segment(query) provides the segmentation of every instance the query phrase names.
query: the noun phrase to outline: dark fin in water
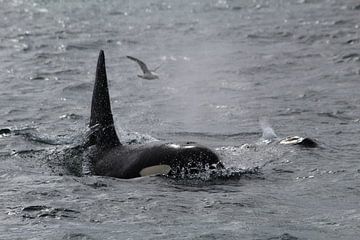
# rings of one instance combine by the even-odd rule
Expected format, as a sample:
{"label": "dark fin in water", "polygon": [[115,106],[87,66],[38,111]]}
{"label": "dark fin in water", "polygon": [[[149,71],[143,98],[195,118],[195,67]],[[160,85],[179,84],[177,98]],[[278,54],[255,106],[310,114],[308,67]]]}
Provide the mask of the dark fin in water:
{"label": "dark fin in water", "polygon": [[314,148],[318,146],[318,144],[313,140],[309,138],[304,138],[303,141],[302,141],[298,144],[304,147],[310,148]]}
{"label": "dark fin in water", "polygon": [[96,73],[95,82],[93,93],[91,111],[90,126],[91,132],[89,138],[89,145],[97,145],[101,148],[108,148],[116,146],[121,144],[115,130],[113,118],[110,101],[107,79],[106,72],[105,61],[105,57],[102,49],[99,54],[97,65]]}

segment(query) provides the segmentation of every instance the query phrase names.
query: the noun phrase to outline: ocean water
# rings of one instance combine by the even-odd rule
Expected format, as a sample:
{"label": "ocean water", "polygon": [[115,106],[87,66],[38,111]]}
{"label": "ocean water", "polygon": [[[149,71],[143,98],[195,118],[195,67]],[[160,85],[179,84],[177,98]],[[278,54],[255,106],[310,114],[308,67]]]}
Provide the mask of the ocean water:
{"label": "ocean water", "polygon": [[[358,239],[360,230],[360,145],[360,2],[355,0],[324,0],[166,1],[102,1],[0,0],[0,131],[0,239],[254,239],[258,240],[333,239]],[[168,141],[197,141],[214,149],[227,167],[225,171],[187,179],[173,179],[159,176],[126,180],[90,175],[78,147],[87,131],[97,55],[101,48],[105,51],[114,118],[122,142],[143,143],[157,139]],[[262,122],[280,138],[297,135],[316,139],[318,148],[304,148],[292,145],[280,145],[277,140],[267,145],[262,139]],[[136,76],[141,69],[125,55],[141,58],[152,68],[159,66],[157,81],[145,81]]]}

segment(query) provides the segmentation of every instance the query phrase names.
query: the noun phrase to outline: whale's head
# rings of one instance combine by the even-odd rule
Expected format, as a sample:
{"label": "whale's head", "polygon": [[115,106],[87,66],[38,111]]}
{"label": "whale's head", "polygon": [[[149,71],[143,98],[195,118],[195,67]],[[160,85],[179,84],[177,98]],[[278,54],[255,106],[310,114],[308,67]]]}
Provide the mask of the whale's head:
{"label": "whale's head", "polygon": [[186,142],[184,143],[170,143],[166,144],[166,148],[168,148],[167,152],[173,152],[173,156],[169,161],[171,168],[170,174],[189,173],[195,173],[206,170],[217,169],[221,169],[225,167],[220,160],[217,154],[209,148],[194,142]]}

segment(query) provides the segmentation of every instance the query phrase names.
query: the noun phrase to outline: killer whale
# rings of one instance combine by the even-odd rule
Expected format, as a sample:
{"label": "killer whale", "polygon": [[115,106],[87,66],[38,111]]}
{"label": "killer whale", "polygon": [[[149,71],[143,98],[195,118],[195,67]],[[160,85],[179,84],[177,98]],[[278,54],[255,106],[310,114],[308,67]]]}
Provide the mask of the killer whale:
{"label": "killer whale", "polygon": [[91,130],[88,136],[87,146],[92,150],[90,156],[91,163],[94,174],[98,175],[129,179],[144,176],[158,174],[166,174],[175,175],[181,173],[185,173],[201,171],[206,169],[225,168],[217,155],[210,149],[194,142],[176,143],[154,143],[142,145],[123,145],[118,138],[114,124],[110,101],[106,71],[104,51],[101,49],[98,59],[91,106],[91,113],[89,126]]}

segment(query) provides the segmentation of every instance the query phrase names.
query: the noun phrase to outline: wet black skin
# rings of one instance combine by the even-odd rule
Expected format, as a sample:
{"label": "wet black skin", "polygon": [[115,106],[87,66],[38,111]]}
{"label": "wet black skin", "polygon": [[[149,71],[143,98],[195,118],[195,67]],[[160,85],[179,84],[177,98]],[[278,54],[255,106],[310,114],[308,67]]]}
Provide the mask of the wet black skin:
{"label": "wet black skin", "polygon": [[140,177],[140,171],[147,167],[158,165],[169,165],[172,171],[168,174],[175,175],[181,173],[194,173],[206,168],[219,168],[223,167],[216,154],[206,147],[193,143],[185,143],[179,146],[179,145],[168,144],[162,143],[164,144],[149,144],[137,146],[119,146],[104,152],[96,162],[94,166],[96,174],[121,178],[131,178]]}
{"label": "wet black skin", "polygon": [[99,56],[96,73],[95,83],[92,101],[90,124],[91,132],[88,143],[91,147],[91,157],[94,173],[98,175],[108,176],[120,178],[131,178],[140,177],[140,171],[145,168],[157,165],[168,165],[172,168],[170,174],[176,174],[180,172],[186,172],[201,171],[210,168],[223,168],[223,165],[216,154],[208,148],[199,144],[191,142],[181,143],[156,143],[141,145],[122,145],[116,133],[113,120],[110,103],[107,80],[104,54],[101,49]]}

